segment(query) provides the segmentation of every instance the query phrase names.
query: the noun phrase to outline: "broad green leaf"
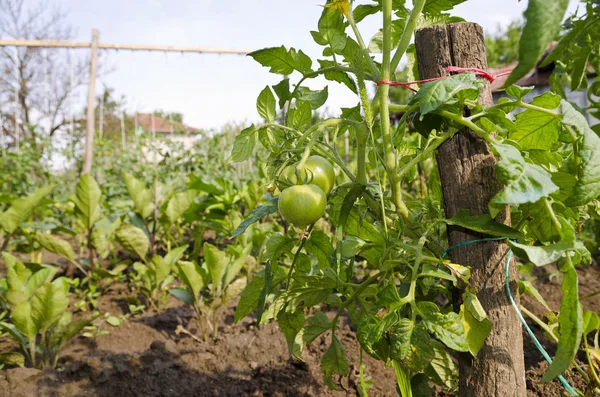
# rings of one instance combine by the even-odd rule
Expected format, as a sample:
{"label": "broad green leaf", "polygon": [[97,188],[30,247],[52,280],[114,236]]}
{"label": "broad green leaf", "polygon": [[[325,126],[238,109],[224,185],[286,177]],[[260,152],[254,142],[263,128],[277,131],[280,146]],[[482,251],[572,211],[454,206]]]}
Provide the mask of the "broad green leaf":
{"label": "broad green leaf", "polygon": [[154,255],[151,260],[151,265],[154,269],[155,273],[155,284],[158,285],[167,278],[167,277],[171,272],[171,267],[169,263],[165,259],[158,255]]}
{"label": "broad green leaf", "polygon": [[319,267],[323,269],[323,268],[331,266],[331,257],[334,251],[334,248],[329,237],[321,230],[314,230],[311,234],[307,241],[305,243],[305,248],[306,252],[314,256],[318,259]]}
{"label": "broad green leaf", "polygon": [[476,319],[470,311],[465,309],[465,305],[461,305],[460,318],[464,327],[469,352],[475,357],[477,356],[478,352],[484,344],[486,338],[492,329],[492,325],[489,319],[485,318],[481,320]]}
{"label": "broad green leaf", "polygon": [[171,197],[168,203],[164,212],[170,224],[175,224],[180,217],[187,211],[194,200],[198,196],[198,192],[194,190],[188,190],[183,192],[177,193]]}
{"label": "broad green leaf", "polygon": [[284,109],[283,108],[285,104],[290,98],[291,93],[290,90],[290,84],[288,78],[284,78],[277,84],[272,86],[273,90],[279,99],[278,105],[280,109]]}
{"label": "broad green leaf", "polygon": [[[547,151],[551,149],[558,141],[561,130],[560,118],[555,115],[542,112],[535,110],[529,109],[516,115],[516,119],[517,131],[509,133],[509,138],[518,142],[523,150],[534,150],[534,149]],[[530,104],[547,109],[554,109],[558,107],[560,103],[560,97],[550,93],[547,93],[534,99]]]}
{"label": "broad green leaf", "polygon": [[310,124],[312,120],[312,112],[310,104],[307,102],[300,102],[300,104],[295,107],[289,109],[287,115],[287,122],[289,126],[298,130],[302,130]]}
{"label": "broad green leaf", "polygon": [[311,32],[311,34],[316,43],[323,46],[329,46],[333,52],[338,53],[342,51],[346,47],[347,36],[345,33],[345,23],[343,15],[338,12],[331,11],[325,7],[318,23],[318,32]]}
{"label": "broad green leaf", "polygon": [[0,353],[0,364],[4,365],[24,367],[25,363],[25,358],[22,354],[15,352],[8,352],[6,353]]}
{"label": "broad green leaf", "polygon": [[194,262],[180,261],[176,265],[178,272],[178,276],[183,282],[190,290],[193,294],[194,297],[197,297],[200,292],[205,287],[205,283],[204,278],[202,274],[202,268]]}
{"label": "broad green leaf", "polygon": [[360,4],[353,9],[353,16],[356,24],[358,23],[368,16],[375,14],[381,10],[381,6],[374,4]]}
{"label": "broad green leaf", "polygon": [[390,355],[390,348],[389,344],[383,334],[394,325],[387,321],[388,317],[381,319],[376,316],[366,316],[359,322],[356,336],[362,348],[369,354],[378,360],[387,361]]}
{"label": "broad green leaf", "polygon": [[549,313],[553,311],[551,309],[548,305],[537,289],[533,285],[530,281],[524,280],[519,280],[519,290],[521,295],[528,294],[534,297],[538,302],[544,306],[544,307]]}
{"label": "broad green leaf", "polygon": [[[554,244],[539,246],[529,246],[511,241],[507,242],[513,251],[518,257],[527,259],[536,266],[544,266],[555,262],[562,257],[563,257],[568,250],[572,250],[577,247],[574,232],[570,233],[566,233],[560,241]],[[567,230],[572,227],[568,224],[566,220],[562,220],[563,229]]]}
{"label": "broad green leaf", "polygon": [[62,333],[61,338],[60,345],[62,345],[70,340],[76,336],[86,327],[91,325],[92,321],[89,319],[83,319],[73,322],[69,322],[64,329]]}
{"label": "broad green leaf", "polygon": [[233,283],[228,284],[222,298],[224,306],[235,298],[240,295],[245,288],[247,284],[247,279],[244,277],[236,279]]}
{"label": "broad green leaf", "polygon": [[512,85],[532,70],[551,41],[559,31],[569,0],[555,0],[549,2],[545,0],[529,0],[527,9],[524,14],[526,22],[522,32],[519,44],[519,62],[508,77],[504,86]]}
{"label": "broad green leaf", "polygon": [[412,376],[411,381],[411,388],[413,396],[426,397],[433,397],[433,392],[429,384],[429,379],[427,375],[421,373],[416,375]]}
{"label": "broad green leaf", "polygon": [[[335,70],[331,70],[324,73],[323,76],[330,81],[334,81],[343,84],[351,90],[352,92],[357,93],[356,83],[353,79],[348,73],[340,71]],[[335,62],[328,60],[318,60],[321,69],[323,69],[335,66]]]}
{"label": "broad green leaf", "polygon": [[434,354],[429,365],[425,370],[425,374],[435,383],[445,387],[450,390],[456,389],[456,381],[458,378],[458,371],[451,356],[448,353],[445,347],[442,343],[436,341],[432,343],[432,347]]}
{"label": "broad green leaf", "polygon": [[[390,355],[392,359],[400,361],[404,360],[411,353],[413,344],[412,342],[413,332],[415,325],[413,321],[404,317],[398,323],[389,333],[390,343]],[[417,342],[419,336],[415,334],[415,342]],[[422,338],[426,340],[428,338]],[[416,366],[420,368],[420,365]]]}
{"label": "broad green leaf", "polygon": [[440,312],[438,306],[431,302],[418,302],[418,307],[423,317],[423,322],[429,332],[433,333],[447,346],[453,350],[465,352],[469,350],[465,329],[458,313],[451,312],[444,314]]}
{"label": "broad green leaf", "polygon": [[242,221],[238,226],[231,237],[232,239],[244,233],[247,228],[254,223],[257,222],[264,217],[273,213],[278,210],[278,197],[272,198],[264,204],[252,210],[247,218]]}
{"label": "broad green leaf", "polygon": [[258,97],[256,105],[259,115],[268,122],[270,123],[274,121],[277,115],[276,110],[276,101],[270,87],[266,86],[261,92]]}
{"label": "broad green leaf", "polygon": [[560,309],[559,320],[559,331],[560,335],[557,350],[553,361],[542,378],[542,382],[548,382],[564,372],[571,364],[575,358],[580,345],[583,332],[583,315],[578,293],[578,278],[577,273],[574,267],[569,265],[564,274],[562,285],[563,298]]}
{"label": "broad green leaf", "polygon": [[60,319],[60,318],[67,309],[69,304],[67,293],[62,286],[53,282],[42,286],[37,290],[32,299],[31,304],[31,314],[36,325],[40,332],[44,332]]}
{"label": "broad green leaf", "polygon": [[194,300],[194,296],[188,289],[184,288],[172,288],[174,289],[169,289],[169,294],[170,294],[177,299],[185,303],[190,305],[194,305],[195,301]]}
{"label": "broad green leaf", "polygon": [[522,233],[506,225],[496,222],[489,214],[475,215],[470,215],[469,209],[461,209],[455,216],[444,221],[448,224],[459,226],[471,230],[490,235],[511,238],[523,238]]}
{"label": "broad green leaf", "polygon": [[92,231],[91,237],[93,246],[101,256],[102,258],[106,258],[110,254],[109,246],[110,242],[113,237],[115,233],[120,227],[122,223],[121,218],[116,218],[114,222],[111,222],[108,217],[103,217],[100,221],[96,222]]}
{"label": "broad green leaf", "polygon": [[453,9],[457,5],[462,3],[467,0],[426,0],[423,10],[423,13],[428,14],[439,14],[444,11],[448,11]]}
{"label": "broad green leaf", "polygon": [[[362,217],[357,208],[352,208],[348,215],[344,229],[344,233],[349,235],[358,237],[367,242],[384,244],[383,233],[378,230],[373,224],[365,221],[363,215]],[[339,186],[331,195],[328,201],[330,205],[329,215],[332,222],[336,227],[340,227],[340,216],[344,200],[350,187],[347,185]]]}
{"label": "broad green leaf", "polygon": [[496,168],[496,175],[499,181],[506,185],[503,189],[494,196],[490,202],[490,210],[493,216],[497,213],[498,209],[507,204],[514,205],[526,203],[532,203],[557,191],[558,187],[552,181],[550,174],[541,167],[537,165],[528,163],[522,157],[518,149],[511,145],[507,144],[493,144],[495,150],[501,157]]}
{"label": "broad green leaf", "polygon": [[583,324],[583,337],[585,337],[590,333],[600,330],[600,316],[596,313],[592,311],[585,311],[582,316]]}
{"label": "broad green leaf", "polygon": [[323,312],[319,311],[312,316],[307,319],[307,325],[304,330],[302,337],[303,337],[303,344],[308,345],[314,341],[318,337],[332,327],[332,323],[329,319]]}
{"label": "broad green leaf", "polygon": [[34,210],[40,201],[49,194],[51,193],[54,188],[53,186],[47,186],[39,189],[27,196],[19,198],[13,201],[8,209],[0,215],[0,227],[9,234],[14,233],[16,229],[32,215]]}
{"label": "broad green leaf", "polygon": [[71,244],[63,240],[51,235],[47,234],[40,233],[36,233],[34,238],[42,247],[50,252],[57,254],[67,259],[71,262],[75,262],[75,254]]}
{"label": "broad green leaf", "polygon": [[38,328],[32,316],[32,306],[30,302],[22,302],[14,308],[11,312],[11,318],[14,325],[17,331],[29,341],[34,340],[37,334]]}
{"label": "broad green leaf", "polygon": [[173,266],[181,259],[188,247],[187,245],[184,245],[179,247],[172,249],[164,256],[164,260],[171,266]]}
{"label": "broad green leaf", "polygon": [[257,308],[259,297],[265,285],[265,280],[264,273],[262,276],[257,273],[247,285],[242,294],[234,315],[234,322],[238,323],[242,319],[251,313]]}
{"label": "broad green leaf", "polygon": [[579,141],[577,169],[577,182],[573,190],[573,194],[565,203],[570,206],[578,206],[583,205],[596,198],[600,195],[600,139],[596,133],[590,128],[584,116],[579,112],[567,101],[561,99],[562,123],[572,128]]}
{"label": "broad green leaf", "polygon": [[346,355],[346,350],[335,334],[332,334],[332,343],[322,357],[321,362],[321,369],[325,376],[324,381],[330,388],[339,389],[339,387],[333,383],[332,376],[335,374],[343,376],[347,376],[349,372],[349,361]]}
{"label": "broad green leaf", "polygon": [[253,247],[252,244],[248,244],[242,251],[239,255],[239,257],[230,261],[226,269],[225,274],[223,280],[223,285],[226,286],[230,284],[239,274],[245,265]]}
{"label": "broad green leaf", "polygon": [[279,259],[283,253],[287,252],[291,252],[292,248],[294,247],[295,241],[287,236],[280,233],[274,233],[267,241],[263,252],[261,255],[262,260],[270,262],[275,270]]}
{"label": "broad green leaf", "polygon": [[420,109],[420,113],[424,115],[437,109],[444,104],[455,103],[457,94],[461,93],[466,91],[471,97],[476,98],[483,84],[473,73],[462,73],[423,84],[418,92],[414,96],[409,103],[409,105],[418,104]]}
{"label": "broad green leaf", "polygon": [[470,313],[476,320],[481,322],[487,318],[487,315],[483,307],[475,294],[467,292],[463,296],[464,307],[466,311]]}
{"label": "broad green leaf", "polygon": [[583,315],[583,332],[584,338],[588,334],[597,330],[600,329],[600,319],[597,313],[590,311],[586,311]]}
{"label": "broad green leaf", "polygon": [[44,267],[34,272],[27,282],[26,291],[26,295],[27,299],[33,296],[37,289],[44,284],[50,283],[52,279],[55,275],[58,269],[53,267],[48,266],[44,266]]}
{"label": "broad green leaf", "polygon": [[435,356],[435,352],[433,348],[433,342],[428,332],[420,324],[413,329],[410,339],[410,351],[406,357],[405,362],[408,368],[415,372],[421,372],[427,367]]}
{"label": "broad green leaf", "polygon": [[276,47],[266,48],[249,53],[248,56],[253,58],[263,66],[270,67],[270,72],[275,74],[288,75],[294,71],[295,62],[284,46]]}
{"label": "broad green leaf", "polygon": [[305,276],[295,275],[294,282],[281,296],[288,304],[288,311],[294,311],[303,307],[312,307],[322,302],[329,297],[338,283],[337,281],[320,273],[309,276]]}
{"label": "broad green leaf", "polygon": [[277,322],[287,340],[289,353],[295,357],[301,359],[301,355],[304,347],[302,340],[302,336],[301,331],[304,326],[304,310],[298,310],[292,313],[289,313],[285,310],[280,310],[277,316]]}
{"label": "broad green leaf", "polygon": [[144,219],[148,218],[154,210],[153,195],[151,191],[147,188],[143,182],[124,172],[123,177],[127,187],[130,196],[133,200],[136,212]]}
{"label": "broad green leaf", "polygon": [[7,300],[11,306],[15,306],[25,301],[31,296],[27,294],[27,284],[33,272],[30,270],[21,262],[15,257],[3,251],[2,256],[5,262],[7,271],[7,285],[8,289],[7,294]]}
{"label": "broad green leaf", "polygon": [[76,193],[72,200],[75,205],[78,218],[87,229],[91,229],[100,216],[100,204],[101,191],[98,184],[92,176],[88,174],[81,176],[76,188]]}
{"label": "broad green leaf", "polygon": [[313,110],[317,109],[324,105],[327,100],[328,96],[328,89],[327,85],[323,90],[310,90],[309,88],[300,86],[296,91],[295,98],[299,101],[303,102],[308,103]]}
{"label": "broad green leaf", "polygon": [[515,85],[511,85],[505,88],[505,90],[506,94],[515,98],[520,99],[524,98],[525,96],[535,88],[535,86],[527,86],[523,87]]}
{"label": "broad green leaf", "polygon": [[243,130],[236,136],[231,154],[231,155],[228,161],[234,163],[243,161],[247,160],[251,157],[255,147],[257,138],[257,131],[253,125]]}
{"label": "broad green leaf", "polygon": [[[21,345],[21,347],[25,349],[27,344],[29,340],[33,339],[35,336],[34,332],[32,339],[27,339],[25,335],[20,332],[14,324],[5,322],[0,320],[0,330],[4,330],[6,332],[17,342]],[[35,325],[29,316],[28,318],[32,323],[35,330]],[[29,310],[29,314],[30,316],[30,308]],[[15,321],[13,316],[13,322]],[[27,328],[26,326],[23,328]]]}
{"label": "broad green leaf", "polygon": [[117,240],[125,250],[132,252],[144,260],[149,249],[149,241],[145,232],[141,229],[128,224],[123,224],[116,233]]}
{"label": "broad green leaf", "polygon": [[204,243],[204,258],[211,277],[213,287],[213,291],[220,291],[223,279],[227,266],[229,263],[229,259],[225,253],[215,246],[208,243]]}

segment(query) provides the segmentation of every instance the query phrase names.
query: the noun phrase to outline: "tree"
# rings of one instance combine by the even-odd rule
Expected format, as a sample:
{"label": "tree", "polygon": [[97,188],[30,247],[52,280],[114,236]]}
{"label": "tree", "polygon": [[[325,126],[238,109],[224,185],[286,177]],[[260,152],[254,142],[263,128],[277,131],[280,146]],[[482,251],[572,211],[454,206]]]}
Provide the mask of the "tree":
{"label": "tree", "polygon": [[497,32],[493,34],[486,34],[485,40],[486,50],[486,54],[489,66],[496,66],[511,63],[518,60],[518,55],[519,41],[522,29],[522,21],[513,21],[505,27],[499,26]]}
{"label": "tree", "polygon": [[[53,137],[55,133],[68,125],[70,121],[69,100],[72,93],[86,82],[88,74],[87,65],[89,61],[82,59],[70,58],[64,50],[53,49],[0,47],[0,108],[3,114],[8,115],[8,122],[2,123],[3,135],[12,137],[13,145],[16,139],[15,132],[19,128],[22,139],[27,140],[35,147],[37,134],[43,134]],[[36,6],[26,8],[24,0],[0,0],[0,37],[18,39],[70,40],[73,36],[71,26],[67,23],[66,12],[46,1],[39,2]],[[19,113],[19,119],[15,120],[15,113]],[[43,128],[28,128],[35,125]]]}

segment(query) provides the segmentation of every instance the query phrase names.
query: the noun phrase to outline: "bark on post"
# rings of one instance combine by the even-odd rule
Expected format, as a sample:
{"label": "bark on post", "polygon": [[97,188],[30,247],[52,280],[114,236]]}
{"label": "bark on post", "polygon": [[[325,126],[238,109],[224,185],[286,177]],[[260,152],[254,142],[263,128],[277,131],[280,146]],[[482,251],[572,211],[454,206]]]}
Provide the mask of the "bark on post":
{"label": "bark on post", "polygon": [[[492,330],[478,356],[474,358],[469,354],[462,354],[459,360],[459,396],[464,397],[524,397],[526,393],[522,331],[520,323],[505,293],[505,264],[508,247],[504,242],[486,242],[471,245],[451,251],[449,255],[453,262],[471,267],[471,282],[492,324]],[[451,218],[462,208],[468,209],[473,216],[488,213],[487,203],[502,188],[495,176],[496,159],[489,149],[485,141],[469,130],[462,130],[438,149],[437,159],[441,178],[446,216]],[[447,75],[445,68],[449,66],[487,68],[484,39],[482,28],[474,23],[457,23],[448,25],[434,25],[418,31],[415,40],[419,73],[421,79]],[[449,245],[453,245],[486,236],[458,227],[448,226]],[[490,84],[486,81],[479,98],[484,107],[493,105]],[[518,294],[515,266],[511,266],[510,283],[513,293]],[[495,219],[500,222],[510,225],[510,212],[505,209]]]}
{"label": "bark on post", "polygon": [[98,38],[99,33],[97,29],[93,29],[92,36],[90,66],[90,73],[88,91],[87,117],[86,136],[83,161],[81,174],[83,175],[91,172],[93,157],[93,153],[95,129],[95,86],[97,70]]}

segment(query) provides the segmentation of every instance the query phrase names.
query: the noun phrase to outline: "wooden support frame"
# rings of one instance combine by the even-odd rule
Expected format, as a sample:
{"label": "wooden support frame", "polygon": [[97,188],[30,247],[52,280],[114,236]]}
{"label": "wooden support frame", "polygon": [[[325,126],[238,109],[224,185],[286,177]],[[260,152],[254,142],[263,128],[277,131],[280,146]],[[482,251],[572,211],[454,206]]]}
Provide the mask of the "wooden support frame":
{"label": "wooden support frame", "polygon": [[40,40],[0,39],[0,46],[4,46],[38,48],[44,48],[91,49],[90,70],[90,79],[88,87],[87,121],[86,130],[86,138],[83,162],[81,173],[82,175],[90,172],[92,167],[93,153],[93,144],[95,132],[95,84],[97,72],[97,58],[98,50],[118,50],[139,51],[172,52],[206,54],[218,54],[247,55],[251,51],[240,49],[216,48],[210,48],[183,46],[171,46],[132,44],[98,43],[99,33],[97,29],[93,29],[91,42],[58,41],[56,40]]}

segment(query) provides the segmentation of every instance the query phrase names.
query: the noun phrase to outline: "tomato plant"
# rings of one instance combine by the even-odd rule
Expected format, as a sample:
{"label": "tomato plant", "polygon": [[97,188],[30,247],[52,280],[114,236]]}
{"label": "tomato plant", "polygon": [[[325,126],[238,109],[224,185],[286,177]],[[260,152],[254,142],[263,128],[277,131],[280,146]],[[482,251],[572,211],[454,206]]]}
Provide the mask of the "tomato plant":
{"label": "tomato plant", "polygon": [[[461,353],[477,356],[490,332],[497,332],[477,296],[483,293],[470,287],[470,268],[446,259],[448,224],[507,243],[522,263],[538,266],[558,265],[562,276],[563,301],[559,312],[546,316],[559,327],[554,333],[551,326],[525,309],[524,313],[543,326],[559,347],[543,381],[554,379],[573,364],[594,390],[596,377],[587,375],[574,360],[585,333],[599,329],[595,314],[583,312],[579,299],[576,267],[591,263],[590,253],[580,240],[578,232],[600,193],[600,140],[575,107],[552,91],[527,102],[524,98],[533,87],[506,86],[507,99],[485,109],[477,100],[485,83],[474,73],[466,72],[421,84],[406,104],[389,103],[389,82],[408,72],[410,80],[418,80],[414,44],[410,44],[416,27],[460,21],[448,13],[461,0],[444,2],[415,0],[411,10],[402,1],[382,0],[356,6],[345,0],[327,1],[312,37],[324,50],[316,65],[303,51],[283,46],[258,50],[249,55],[274,74],[298,76],[296,85],[287,79],[266,88],[257,97],[257,111],[266,122],[243,130],[236,138],[230,161],[247,161],[257,145],[269,151],[269,175],[272,181],[291,180],[297,174],[289,165],[315,154],[336,165],[350,182],[339,185],[327,196],[329,225],[313,225],[306,234],[272,232],[260,256],[264,266],[247,285],[236,311],[236,321],[256,310],[259,324],[276,318],[288,342],[290,353],[301,359],[303,349],[322,334],[330,336],[330,345],[320,363],[328,386],[339,388],[334,379],[348,375],[350,366],[344,347],[336,333],[341,315],[348,315],[357,326],[357,338],[364,352],[394,367],[402,396],[429,389],[428,379],[451,391],[457,390],[456,354]],[[498,159],[494,176],[503,187],[487,201],[488,213],[473,215],[463,210],[448,218],[444,213],[442,187],[435,155],[439,148],[466,127],[475,134]],[[568,2],[561,1],[548,8],[543,1],[531,0],[527,9],[518,66],[508,78],[510,84],[518,80],[535,64],[558,29]],[[327,102],[328,89],[313,90],[304,83],[318,76],[344,85],[357,96],[357,106],[341,109],[340,115],[311,124],[313,112]],[[277,211],[288,221],[301,227],[318,220],[305,218],[286,191],[253,210],[233,235],[238,236],[253,223]],[[382,28],[367,45],[357,24],[376,13],[383,16]],[[338,153],[338,142],[348,132],[355,150],[349,163]],[[502,223],[497,215],[509,208],[515,227]],[[284,123],[276,122],[277,108],[288,108]],[[409,63],[403,73],[395,73],[404,55]],[[522,291],[540,299],[540,294],[530,286]],[[389,121],[392,113],[403,115],[395,126]],[[334,309],[333,320],[324,313]],[[381,52],[381,63],[372,55]],[[365,393],[368,384],[359,386]]]}

